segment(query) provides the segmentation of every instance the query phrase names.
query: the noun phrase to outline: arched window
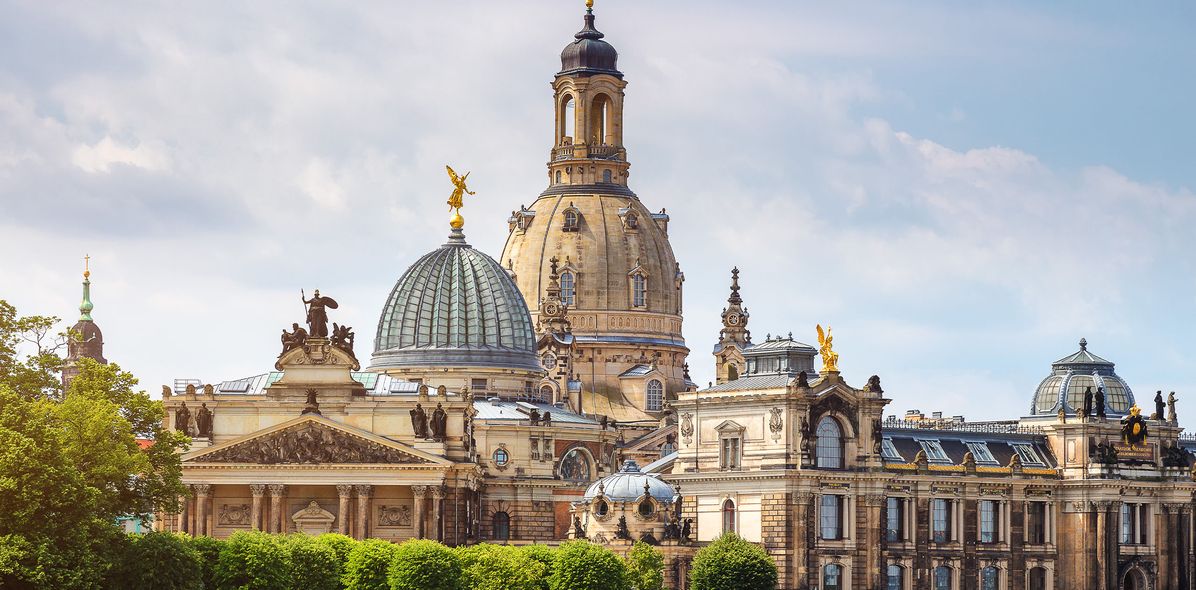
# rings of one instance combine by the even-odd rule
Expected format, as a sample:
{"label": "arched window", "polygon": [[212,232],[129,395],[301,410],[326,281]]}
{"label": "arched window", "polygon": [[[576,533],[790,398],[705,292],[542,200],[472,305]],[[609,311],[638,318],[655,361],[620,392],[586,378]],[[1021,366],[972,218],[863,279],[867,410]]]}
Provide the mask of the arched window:
{"label": "arched window", "polygon": [[591,463],[589,456],[579,449],[574,448],[567,453],[562,459],[559,469],[559,474],[562,479],[575,483],[590,482],[592,472]]}
{"label": "arched window", "polygon": [[634,307],[643,307],[646,303],[646,279],[642,274],[637,274],[632,277],[632,303]]}
{"label": "arched window", "polygon": [[553,390],[551,386],[547,385],[543,385],[540,389],[540,399],[546,402],[551,402],[553,398]]}
{"label": "arched window", "polygon": [[649,411],[661,411],[663,404],[663,386],[660,380],[652,379],[647,384],[646,409]]}
{"label": "arched window", "polygon": [[562,173],[560,170],[556,170],[555,173],[555,183],[559,185],[562,181]]}
{"label": "arched window", "polygon": [[887,568],[887,590],[904,590],[904,570],[900,565],[894,564],[890,564]]}
{"label": "arched window", "polygon": [[564,305],[572,307],[576,303],[576,283],[574,274],[569,271],[565,271],[560,274],[559,280],[561,289],[561,298]]}
{"label": "arched window", "polygon": [[612,183],[612,172],[608,169],[604,169],[602,175],[602,182],[607,183]]}
{"label": "arched window", "polygon": [[842,566],[835,564],[828,564],[823,567],[823,575],[822,590],[842,590]]}
{"label": "arched window", "polygon": [[1028,590],[1046,590],[1047,586],[1046,575],[1046,570],[1041,567],[1035,567],[1030,569],[1028,577]]}
{"label": "arched window", "polygon": [[999,570],[993,566],[989,566],[982,569],[980,575],[980,590],[998,590]]}
{"label": "arched window", "polygon": [[559,134],[560,136],[560,146],[571,145],[575,136],[576,110],[576,106],[572,96],[567,94],[563,98],[561,113],[561,117]]}
{"label": "arched window", "polygon": [[728,381],[733,381],[739,379],[739,371],[734,363],[730,363],[728,366],[728,370],[727,375]]}
{"label": "arched window", "polygon": [[493,539],[499,541],[508,541],[510,537],[510,518],[507,512],[501,511],[493,514],[492,522],[493,526]]}
{"label": "arched window", "polygon": [[952,590],[953,586],[952,581],[952,568],[945,566],[940,566],[934,569],[933,578],[934,590]]}
{"label": "arched window", "polygon": [[610,98],[604,94],[599,94],[594,100],[591,106],[591,145],[606,145],[611,143],[608,139],[610,107],[611,103]]}
{"label": "arched window", "polygon": [[736,508],[734,502],[728,498],[722,505],[722,517],[723,533],[734,532],[736,531]]}
{"label": "arched window", "polygon": [[579,228],[579,216],[576,210],[572,209],[567,209],[564,213],[564,224],[563,231],[577,231]]}
{"label": "arched window", "polygon": [[834,418],[826,416],[819,421],[816,431],[817,442],[816,453],[816,463],[818,468],[843,469],[843,457],[842,432],[838,422]]}

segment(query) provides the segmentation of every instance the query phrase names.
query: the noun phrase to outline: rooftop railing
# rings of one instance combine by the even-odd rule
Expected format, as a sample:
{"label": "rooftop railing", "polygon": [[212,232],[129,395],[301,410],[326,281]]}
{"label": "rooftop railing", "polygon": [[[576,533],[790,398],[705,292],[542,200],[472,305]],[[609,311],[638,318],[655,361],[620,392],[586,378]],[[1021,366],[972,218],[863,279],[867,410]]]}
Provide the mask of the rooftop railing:
{"label": "rooftop railing", "polygon": [[1042,435],[1046,432],[1040,427],[1022,425],[1017,422],[960,422],[944,420],[905,420],[889,418],[883,421],[882,425],[884,429],[932,430],[1004,434],[1017,434]]}

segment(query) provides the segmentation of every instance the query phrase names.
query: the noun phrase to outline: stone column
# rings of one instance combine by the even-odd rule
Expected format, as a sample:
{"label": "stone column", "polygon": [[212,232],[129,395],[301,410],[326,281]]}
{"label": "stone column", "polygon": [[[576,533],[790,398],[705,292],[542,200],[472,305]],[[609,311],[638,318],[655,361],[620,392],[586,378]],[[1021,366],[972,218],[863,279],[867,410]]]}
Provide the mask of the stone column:
{"label": "stone column", "polygon": [[885,505],[885,496],[877,494],[864,496],[865,512],[862,522],[867,523],[866,531],[855,538],[859,539],[863,538],[865,559],[862,576],[856,577],[864,582],[863,587],[880,588],[886,586],[887,574],[882,554],[883,530],[885,523],[883,511]]}
{"label": "stone column", "polygon": [[425,499],[429,486],[412,486],[412,490],[414,498],[414,528],[415,538],[420,539],[425,538],[424,511]]}
{"label": "stone column", "polygon": [[209,535],[208,524],[208,512],[209,496],[211,489],[211,484],[195,484],[196,504],[196,535]]}
{"label": "stone column", "polygon": [[434,530],[433,538],[438,541],[443,541],[443,536],[442,507],[446,492],[444,486],[435,486],[431,488],[432,496],[432,508],[433,512],[432,523]]}
{"label": "stone column", "polygon": [[353,486],[345,484],[340,484],[336,486],[339,498],[339,505],[337,518],[338,532],[344,535],[349,535],[351,530],[350,523],[351,501]]}
{"label": "stone column", "polygon": [[196,503],[195,494],[195,485],[188,485],[188,493],[186,509],[186,532],[193,536],[197,535]]}
{"label": "stone column", "polygon": [[286,487],[284,484],[269,484],[270,497],[270,515],[267,530],[267,532],[274,533],[285,532],[285,524],[284,503]]}
{"label": "stone column", "polygon": [[357,506],[357,514],[358,534],[360,539],[366,539],[369,535],[369,523],[371,512],[371,503],[372,485],[355,485],[358,499]]}
{"label": "stone column", "polygon": [[795,525],[793,529],[794,539],[794,556],[796,561],[790,584],[794,587],[800,588],[808,584],[811,578],[810,567],[810,561],[814,551],[811,551],[813,534],[811,508],[814,498],[814,494],[807,492],[795,493],[794,519]]}
{"label": "stone column", "polygon": [[252,484],[249,486],[252,494],[251,517],[251,524],[252,530],[259,531],[263,529],[263,514],[264,496],[266,492],[267,486],[263,484]]}
{"label": "stone column", "polygon": [[179,500],[179,508],[176,517],[176,526],[177,532],[184,533],[188,533],[188,507],[190,500],[190,486],[185,486],[188,492],[181,496]]}

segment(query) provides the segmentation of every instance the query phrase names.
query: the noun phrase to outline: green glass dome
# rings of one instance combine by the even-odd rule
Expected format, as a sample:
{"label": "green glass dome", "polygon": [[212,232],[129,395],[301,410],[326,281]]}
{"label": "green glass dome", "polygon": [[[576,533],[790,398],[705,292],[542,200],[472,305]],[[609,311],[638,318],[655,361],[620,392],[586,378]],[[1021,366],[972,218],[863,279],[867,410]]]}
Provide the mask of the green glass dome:
{"label": "green glass dome", "polygon": [[453,229],[447,243],[423,256],[405,272],[395,285],[383,309],[378,325],[371,369],[383,369],[393,367],[455,367],[478,366],[539,371],[540,367],[535,351],[536,343],[531,318],[523,298],[512,278],[495,260],[467,244],[461,229]]}

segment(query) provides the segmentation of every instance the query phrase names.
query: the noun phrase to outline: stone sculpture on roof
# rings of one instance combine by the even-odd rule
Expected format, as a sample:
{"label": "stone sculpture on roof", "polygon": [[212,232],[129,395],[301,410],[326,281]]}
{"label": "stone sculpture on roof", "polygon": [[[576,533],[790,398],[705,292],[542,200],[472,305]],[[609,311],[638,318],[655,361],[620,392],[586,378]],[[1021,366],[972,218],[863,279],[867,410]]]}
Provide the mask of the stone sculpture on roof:
{"label": "stone sculpture on roof", "polygon": [[314,338],[327,338],[329,334],[328,329],[328,318],[326,309],[338,309],[337,301],[329,297],[322,297],[318,289],[315,289],[312,299],[308,300],[301,289],[301,299],[307,308],[306,319],[309,329],[308,334]]}

